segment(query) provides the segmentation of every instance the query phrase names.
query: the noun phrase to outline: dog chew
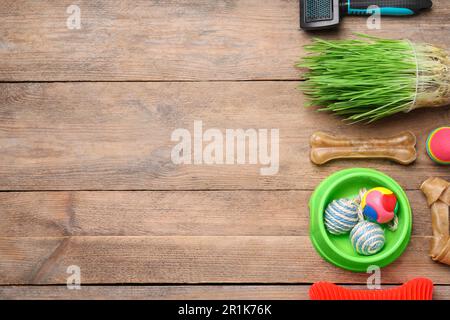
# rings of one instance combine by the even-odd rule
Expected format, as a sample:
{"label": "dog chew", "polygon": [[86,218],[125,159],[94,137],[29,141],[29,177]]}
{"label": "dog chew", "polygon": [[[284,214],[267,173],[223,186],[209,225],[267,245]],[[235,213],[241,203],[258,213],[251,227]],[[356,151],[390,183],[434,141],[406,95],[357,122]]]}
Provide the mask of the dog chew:
{"label": "dog chew", "polygon": [[395,136],[387,138],[375,138],[371,139],[339,137],[323,132],[317,132],[312,135],[310,141],[311,150],[310,157],[312,162],[318,165],[321,165],[335,159],[356,158],[377,158],[388,159],[403,165],[411,164],[416,158],[416,151],[415,147],[416,141],[416,136],[411,132],[405,131]]}
{"label": "dog chew", "polygon": [[428,206],[431,208],[431,212],[432,230],[433,234],[431,238],[430,255],[433,260],[449,265],[450,265],[450,246],[449,223],[450,189],[450,183],[442,178],[432,177],[424,181],[420,188],[426,197]]}

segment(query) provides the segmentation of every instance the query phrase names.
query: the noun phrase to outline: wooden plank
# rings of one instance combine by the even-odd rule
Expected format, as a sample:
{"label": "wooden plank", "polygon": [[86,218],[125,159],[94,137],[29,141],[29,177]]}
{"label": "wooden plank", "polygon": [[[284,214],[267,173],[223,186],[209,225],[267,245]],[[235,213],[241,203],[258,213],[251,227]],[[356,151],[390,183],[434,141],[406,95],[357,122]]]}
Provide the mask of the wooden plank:
{"label": "wooden plank", "polygon": [[[134,192],[10,192],[0,193],[1,214],[0,225],[0,234],[4,237],[31,237],[80,236],[305,236],[309,234],[309,214],[308,203],[311,192],[307,191],[230,191]],[[413,235],[431,236],[431,216],[425,200],[420,191],[407,191],[413,213]]]}
{"label": "wooden plank", "polygon": [[[450,121],[448,108],[432,110],[419,110],[370,125],[348,125],[329,114],[315,112],[309,108],[304,108],[305,99],[297,89],[297,82],[268,82],[141,83],[66,83],[0,84],[0,190],[191,190],[214,189],[293,189],[312,190],[324,178],[337,170],[350,167],[371,167],[384,171],[398,181],[405,189],[417,189],[429,175],[450,179],[448,168],[434,164],[425,153],[425,143],[428,132],[440,125],[447,125]],[[177,165],[172,162],[170,154],[177,142],[170,141],[173,130],[184,128],[192,133],[195,120],[203,121],[203,130],[217,127],[224,135],[226,129],[279,129],[279,172],[274,175],[261,175],[260,169],[268,166],[263,164],[221,165]],[[331,130],[341,135],[358,136],[388,136],[403,130],[412,130],[418,137],[418,160],[411,166],[403,166],[382,160],[363,161],[359,160],[336,161],[320,167],[309,162],[309,136],[317,130]]]}
{"label": "wooden plank", "polygon": [[[127,283],[309,283],[319,281],[332,281],[338,283],[366,283],[368,274],[363,273],[357,274],[337,268],[321,259],[314,250],[308,236],[276,237],[239,236],[157,237],[89,237],[62,237],[34,238],[30,237],[0,238],[0,284],[65,284],[68,276],[66,272],[69,266],[76,265],[80,267],[83,284]],[[402,256],[392,264],[383,269],[381,274],[383,283],[402,283],[416,276],[427,277],[437,284],[449,284],[448,267],[432,261],[428,256],[429,238],[417,236],[412,238],[410,245]]]}
{"label": "wooden plank", "polygon": [[[78,299],[104,299],[111,300],[122,299],[145,300],[176,300],[180,299],[197,300],[224,300],[228,299],[239,300],[309,300],[309,291],[310,285],[199,285],[195,286],[183,285],[176,286],[170,285],[165,286],[82,286],[80,290],[70,290],[65,286],[0,286],[0,299],[8,300],[57,299],[73,300]],[[450,286],[436,285],[433,291],[433,300],[450,300]],[[353,289],[365,289],[365,286],[355,285],[345,285],[345,287]],[[388,289],[396,286],[386,285],[382,289]]]}
{"label": "wooden plank", "polygon": [[[5,0],[0,8],[0,81],[69,81],[92,80],[100,81],[119,80],[201,80],[296,79],[300,76],[293,65],[301,52],[301,45],[310,41],[311,35],[299,30],[299,18],[298,1],[275,0],[262,4],[259,0],[220,1],[194,0],[179,1],[163,0],[90,1],[82,0],[75,3],[81,8],[81,30],[71,30],[66,27],[68,3],[56,1]],[[354,32],[363,32],[386,37],[406,37],[416,41],[425,41],[448,46],[450,11],[447,0],[434,0],[433,10],[411,18],[382,18],[381,30],[368,30],[364,17],[345,17],[340,29],[320,35],[326,37],[349,37]]]}

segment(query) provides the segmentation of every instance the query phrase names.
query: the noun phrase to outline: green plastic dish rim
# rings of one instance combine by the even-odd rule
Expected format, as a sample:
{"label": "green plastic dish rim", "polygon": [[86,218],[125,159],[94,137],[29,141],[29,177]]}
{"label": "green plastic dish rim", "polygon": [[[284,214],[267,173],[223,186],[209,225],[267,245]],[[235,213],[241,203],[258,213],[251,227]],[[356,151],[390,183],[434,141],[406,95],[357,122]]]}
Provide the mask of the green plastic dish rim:
{"label": "green plastic dish rim", "polygon": [[[402,248],[402,254],[406,247],[404,242],[407,238],[406,246],[409,243],[412,225],[412,217],[410,204],[406,194],[399,184],[395,180],[383,173],[374,169],[362,168],[353,168],[351,169],[345,169],[334,173],[321,182],[314,192],[312,201],[317,198],[318,207],[316,211],[319,216],[319,221],[323,221],[323,210],[326,208],[321,208],[320,199],[327,198],[337,185],[341,184],[344,181],[363,174],[372,178],[376,181],[381,181],[385,187],[390,188],[394,186],[396,190],[391,190],[397,195],[402,195],[398,197],[401,207],[407,208],[408,222],[402,233],[399,235],[394,245],[387,250],[373,256],[367,256],[355,257],[347,254],[336,247],[329,237],[323,223],[318,223],[320,234],[325,235],[324,239],[327,244],[336,254],[345,259],[358,264],[365,264],[374,263],[381,260],[387,259],[398,250]],[[323,255],[322,250],[318,249],[316,241],[312,239],[315,247]],[[326,183],[331,177],[335,177],[334,181]],[[314,210],[315,208],[312,202],[310,208]],[[323,191],[319,197],[317,191]],[[350,269],[348,267],[340,266],[346,269]],[[313,231],[310,230],[312,238]],[[385,183],[386,179],[390,183]],[[357,270],[352,267],[351,270]],[[405,246],[405,248],[400,247]]]}

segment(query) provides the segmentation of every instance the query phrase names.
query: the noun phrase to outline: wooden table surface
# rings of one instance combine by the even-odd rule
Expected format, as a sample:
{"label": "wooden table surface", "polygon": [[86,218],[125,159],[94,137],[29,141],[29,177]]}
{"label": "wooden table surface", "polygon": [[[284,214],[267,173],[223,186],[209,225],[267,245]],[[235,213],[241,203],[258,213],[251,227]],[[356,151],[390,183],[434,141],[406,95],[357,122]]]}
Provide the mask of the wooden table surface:
{"label": "wooden table surface", "polygon": [[[81,10],[81,30],[66,27],[68,1],[1,0],[0,8],[0,298],[80,298],[187,299],[208,298],[307,299],[309,286],[316,281],[331,281],[355,288],[365,284],[368,276],[339,269],[321,259],[313,248],[308,236],[308,200],[317,183],[336,170],[353,167],[369,167],[379,169],[396,179],[407,192],[412,205],[414,220],[413,237],[405,253],[394,263],[382,270],[382,283],[390,287],[418,276],[431,278],[436,285],[435,299],[450,299],[450,268],[432,261],[427,257],[431,230],[430,212],[418,187],[429,175],[450,179],[449,168],[435,165],[425,154],[425,139],[430,130],[450,123],[450,109],[416,111],[371,125],[347,125],[331,115],[304,108],[305,99],[296,88],[302,78],[294,64],[303,53],[302,45],[310,41],[312,35],[299,30],[298,1],[276,0],[264,2],[257,0],[171,0],[75,1]],[[192,129],[194,120],[202,120],[205,128],[278,128],[280,133],[280,165],[278,175],[260,176],[259,165],[176,165],[171,160],[171,133],[178,128]],[[356,136],[387,136],[406,129],[413,131],[418,137],[418,160],[408,167],[384,161],[336,161],[319,168],[309,162],[309,137],[316,129]],[[317,34],[326,38],[345,38],[356,32],[428,42],[450,49],[450,4],[448,0],[434,0],[434,10],[417,16],[403,19],[382,18],[381,30],[367,30],[365,17],[346,17],[340,29]],[[67,290],[66,285],[69,265],[78,265],[81,271],[81,290]]]}

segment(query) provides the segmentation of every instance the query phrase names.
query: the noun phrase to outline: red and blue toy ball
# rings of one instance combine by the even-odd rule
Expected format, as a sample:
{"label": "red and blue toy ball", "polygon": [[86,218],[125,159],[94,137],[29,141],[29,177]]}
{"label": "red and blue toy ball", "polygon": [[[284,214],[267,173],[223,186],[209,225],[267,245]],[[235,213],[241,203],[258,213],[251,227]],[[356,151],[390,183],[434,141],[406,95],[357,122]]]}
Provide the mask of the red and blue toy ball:
{"label": "red and blue toy ball", "polygon": [[390,222],[394,217],[398,209],[398,202],[396,197],[394,193],[390,190],[386,188],[382,187],[378,187],[369,190],[365,193],[362,199],[361,203],[361,207],[363,211],[364,216],[370,221],[375,222],[382,224]]}
{"label": "red and blue toy ball", "polygon": [[426,145],[427,152],[431,159],[437,163],[440,164],[450,165],[450,127],[441,127],[432,131],[428,137]]}

